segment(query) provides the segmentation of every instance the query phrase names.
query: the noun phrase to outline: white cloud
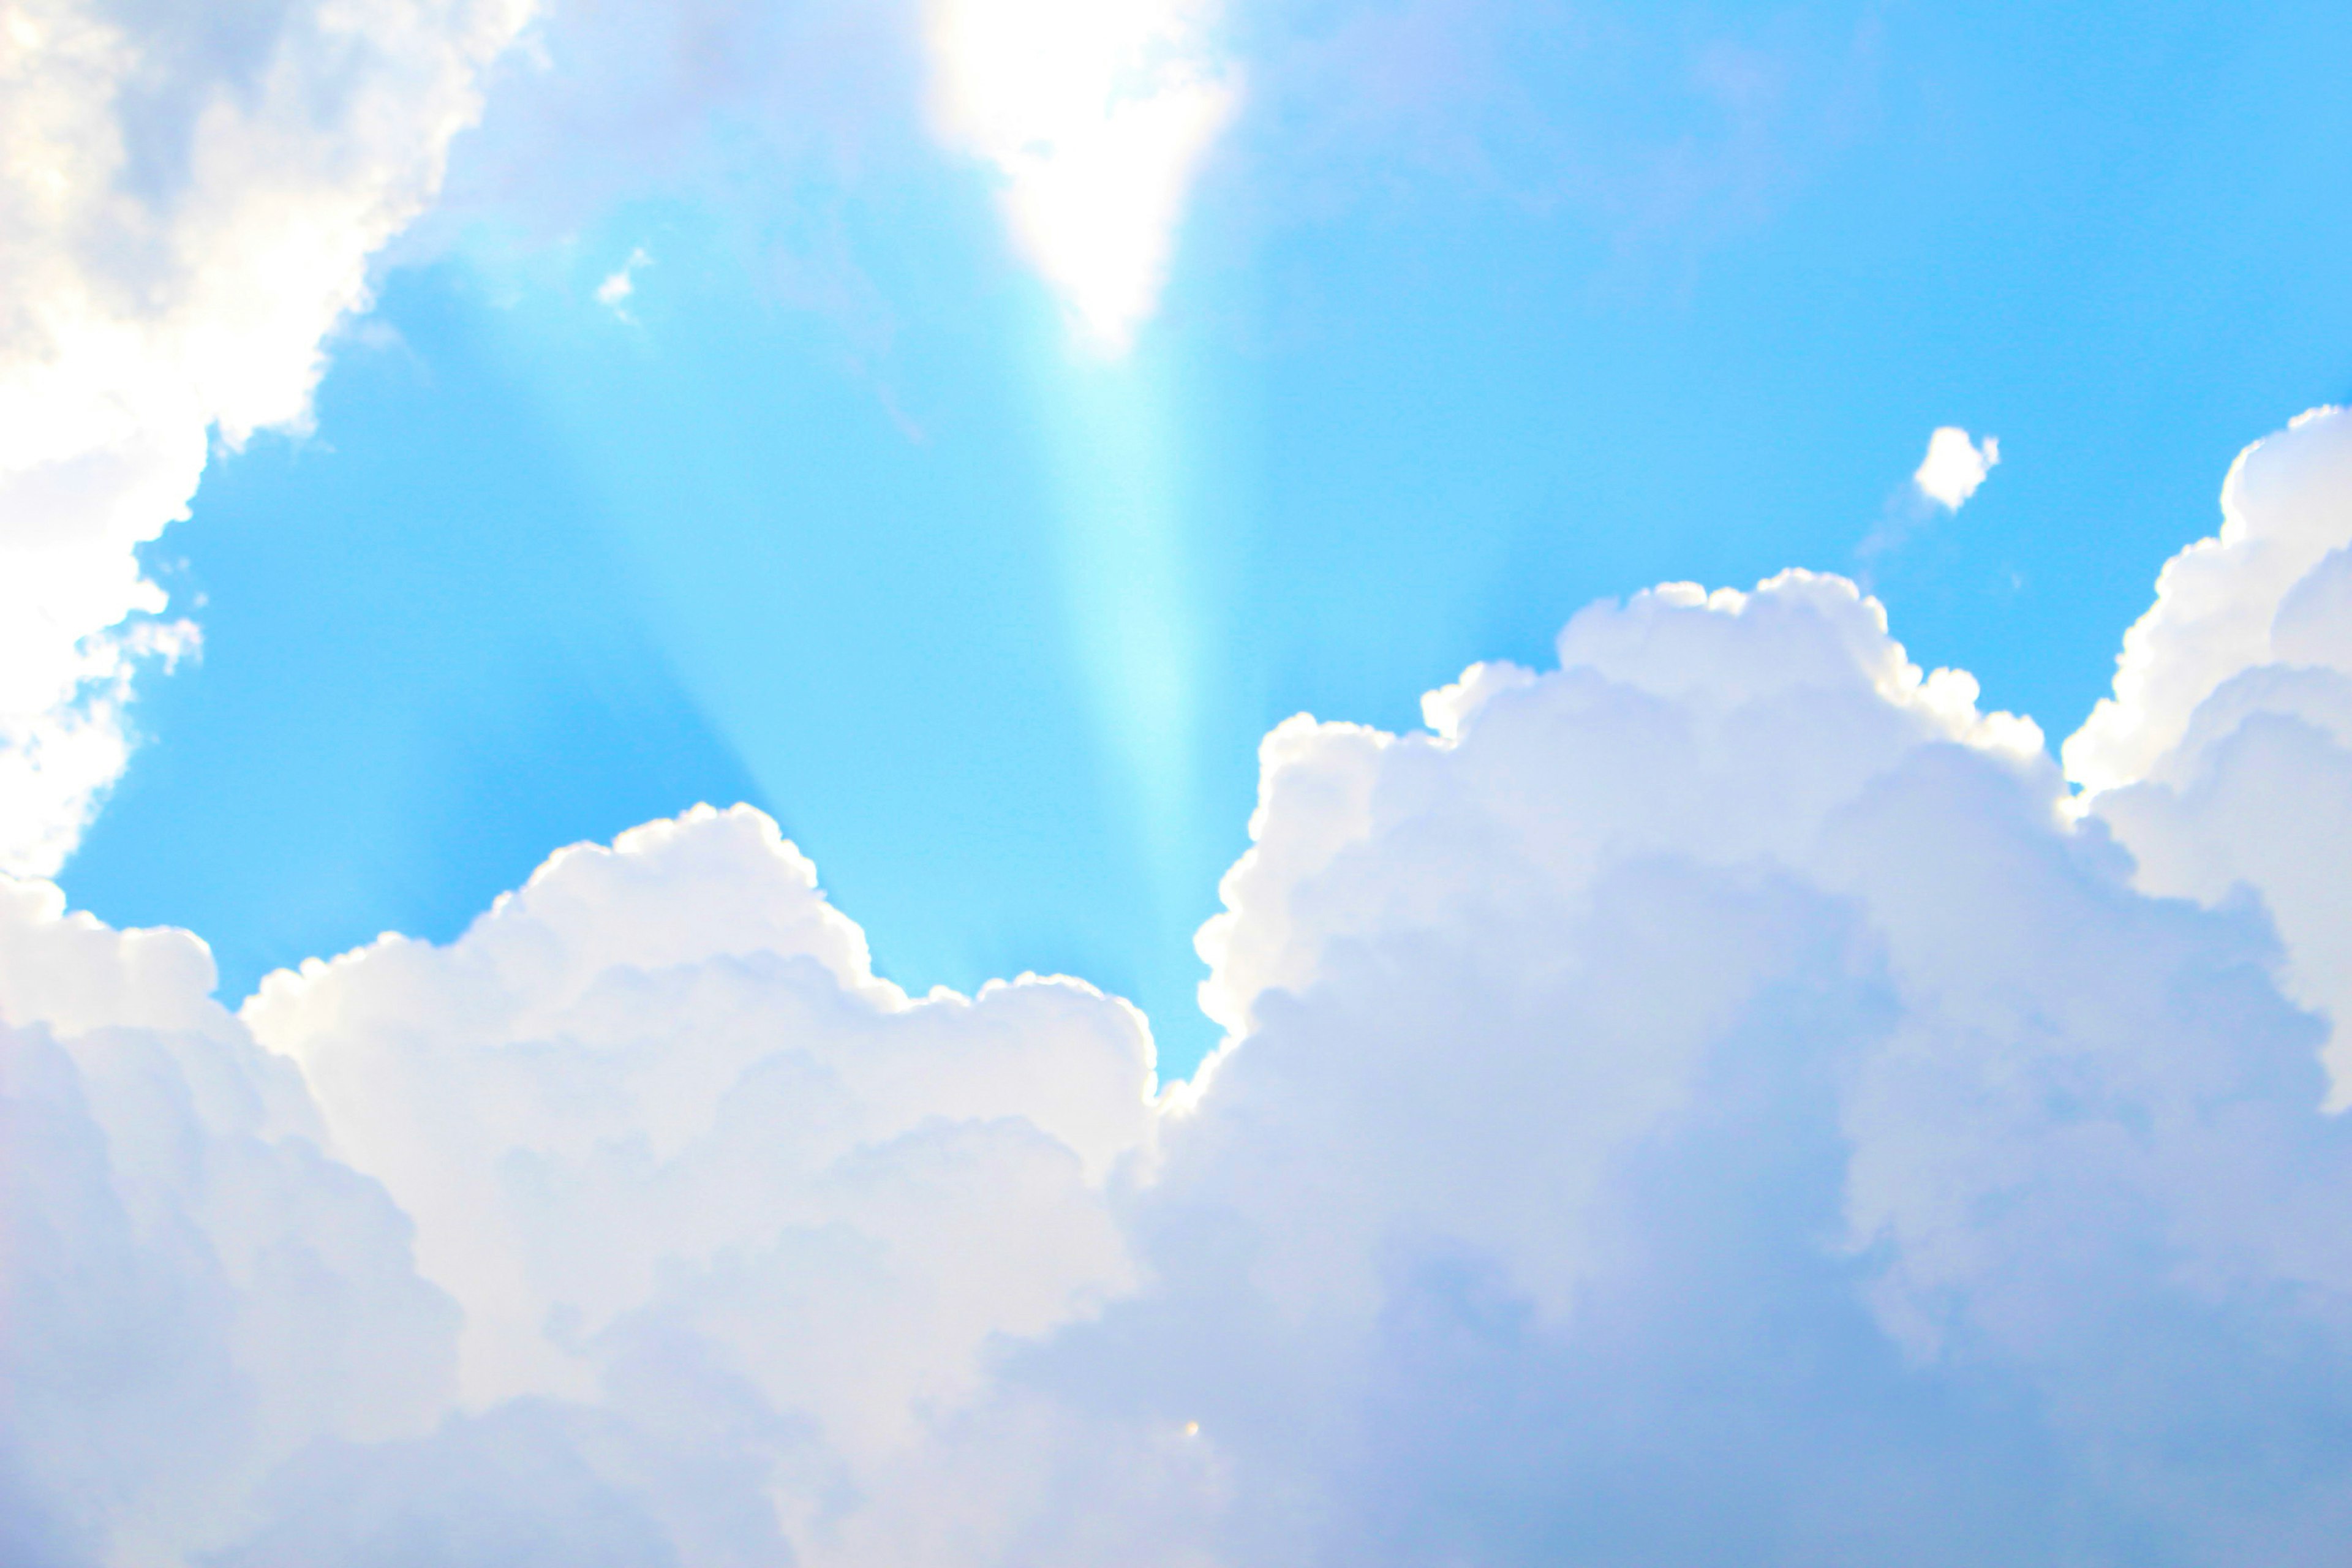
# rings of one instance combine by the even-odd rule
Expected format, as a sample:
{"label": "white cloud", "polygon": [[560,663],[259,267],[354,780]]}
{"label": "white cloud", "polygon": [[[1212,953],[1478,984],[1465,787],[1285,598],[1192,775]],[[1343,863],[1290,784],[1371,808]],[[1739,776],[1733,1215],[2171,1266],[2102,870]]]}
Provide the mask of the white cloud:
{"label": "white cloud", "polygon": [[[2339,1023],[2352,1018],[2352,926],[2347,926],[2342,890],[2352,884],[2352,837],[2339,825],[2352,792],[2352,412],[2322,407],[2240,455],[2222,487],[2221,532],[2178,553],[2160,573],[2155,604],[2126,633],[2113,690],[2063,749],[2068,773],[2138,861],[2138,884],[2151,892],[2220,901],[2241,885],[2259,892],[2288,948],[2290,992]],[[2340,1101],[2352,1094],[2352,1032],[2339,1030],[2330,1053]]]}
{"label": "white cloud", "polygon": [[[912,1000],[870,973],[862,932],[824,903],[808,865],[756,811],[700,812],[561,854],[446,949],[398,938],[272,978],[237,1019],[209,1000],[210,958],[185,932],[116,932],[63,910],[50,884],[0,880],[0,1102],[9,1123],[10,1332],[0,1365],[16,1412],[0,1479],[27,1541],[35,1525],[97,1559],[174,1562],[253,1536],[227,1562],[537,1562],[654,1561],[702,1537],[689,1562],[772,1561],[784,1535],[810,1542],[985,1383],[999,1341],[1042,1336],[1135,1283],[1107,1192],[1152,1130],[1150,1038],[1136,1011],[1076,982],[1031,980]],[[436,1505],[436,1488],[466,1498],[451,1546],[370,1544],[371,1507],[396,1535]],[[503,1465],[512,1496],[481,1495],[483,1468]]]}
{"label": "white cloud", "polygon": [[941,138],[989,163],[1003,180],[1002,201],[1015,238],[1063,299],[1085,337],[1108,353],[1120,353],[1156,307],[1187,195],[1201,160],[1236,107],[1235,71],[1208,42],[1216,17],[1208,0],[930,0],[927,27],[936,68],[933,112]]}
{"label": "white cloud", "polygon": [[830,1441],[861,1456],[898,1439],[919,1402],[952,1399],[990,1332],[1041,1332],[1124,1277],[1121,1247],[1100,1204],[1101,1184],[1147,1131],[1150,1047],[1139,1014],[1075,982],[1028,982],[911,1001],[869,970],[863,934],[816,892],[814,869],[759,813],[741,807],[635,829],[613,847],[566,850],[446,950],[399,938],[268,980],[243,1014],[259,1040],[301,1063],[338,1151],[383,1182],[417,1223],[420,1267],[467,1309],[463,1386],[477,1405],[526,1393],[588,1393],[616,1334],[670,1331],[715,1334],[776,1405],[820,1420]]}
{"label": "white cloud", "polygon": [[2233,463],[2221,491],[2222,526],[2217,535],[2190,544],[2169,561],[2158,576],[2155,604],[2126,634],[2112,697],[2100,700],[2088,722],[2064,745],[2068,775],[2094,794],[2156,775],[2162,760],[2180,748],[2199,708],[2233,678],[2263,666],[2352,667],[2326,599],[2341,570],[2337,552],[2352,542],[2352,414],[2319,407],[2298,416],[2286,431],[2247,447]]}
{"label": "white cloud", "polygon": [[406,1221],[377,1185],[320,1157],[318,1116],[296,1071],[262,1050],[210,996],[214,969],[200,942],[179,931],[115,932],[64,910],[53,885],[0,879],[0,1228],[8,1237],[0,1370],[0,1558],[13,1563],[176,1563],[249,1530],[247,1499],[277,1467],[321,1436],[369,1442],[428,1432],[452,1386],[458,1311],[410,1267]]}
{"label": "white cloud", "polygon": [[2351,1393],[2352,1234],[2331,1214],[2352,1172],[2352,1135],[2320,1112],[2315,1027],[2270,990],[2260,918],[2141,899],[2098,830],[2068,828],[2055,767],[1951,676],[1921,678],[1846,584],[1790,575],[1743,596],[1674,587],[1585,612],[1561,636],[1557,673],[1484,668],[1433,700],[1429,736],[1293,721],[1269,741],[1254,849],[1225,885],[1229,911],[1204,936],[1213,1007],[1243,1035],[1212,1070],[1197,1112],[1165,1131],[1165,1176],[1144,1199],[1153,1278],[1183,1281],[1115,1315],[1122,1346],[1171,1368],[1132,1403],[1137,1414],[1187,1401],[1255,1489],[1213,1529],[1216,1561],[1298,1560],[1555,1562],[2113,1561],[2144,1532],[2188,1562],[2326,1561],[2351,1499],[2334,1480],[2292,1473]]}
{"label": "white cloud", "polygon": [[[700,811],[560,856],[446,948],[396,938],[272,979],[236,1018],[212,1005],[199,943],[65,918],[45,884],[0,897],[12,1253],[2,1371],[19,1392],[0,1468],[11,1559],[302,1563],[978,1563],[2083,1562],[2333,1563],[2351,1521],[2352,1124],[2323,1113],[2322,1023],[2280,994],[2281,952],[2261,904],[2149,896],[2097,810],[2083,817],[2030,723],[1979,710],[1968,676],[1913,667],[1874,603],[1841,579],[1791,572],[1745,594],[1670,585],[1579,614],[1548,672],[1486,664],[1427,699],[1422,734],[1294,720],[1267,738],[1253,848],[1227,879],[1203,997],[1234,1036],[1197,1086],[1155,1102],[1141,1019],[1074,981],[909,999],[871,974],[863,941],[762,816]],[[2231,488],[2253,537],[2340,495],[2336,423],[2319,418],[2249,457]],[[2312,845],[2347,838],[2352,794],[2316,788],[2301,742],[2239,755]],[[2281,586],[2273,637],[2333,622]],[[2212,609],[2247,587],[2229,573],[2202,580]]]}
{"label": "white cloud", "polygon": [[1976,492],[2000,458],[1998,440],[1990,436],[1975,444],[1966,430],[1956,426],[1942,426],[1932,433],[1926,456],[1912,479],[1920,495],[1955,512]]}
{"label": "white cloud", "polygon": [[124,710],[137,667],[194,647],[194,628],[161,621],[166,596],[143,574],[134,552],[184,511],[204,467],[211,431],[233,446],[258,428],[300,422],[331,324],[365,300],[365,259],[430,199],[449,139],[475,113],[478,72],[521,25],[530,0],[365,0],[360,5],[284,4],[248,9],[230,26],[210,8],[68,0],[8,0],[0,12],[0,216],[12,239],[0,257],[0,868],[46,874],[60,865],[128,753]]}
{"label": "white cloud", "polygon": [[596,300],[611,310],[623,321],[630,320],[625,306],[635,292],[635,275],[641,268],[650,264],[651,258],[643,247],[635,247],[622,266],[602,280],[594,291]]}

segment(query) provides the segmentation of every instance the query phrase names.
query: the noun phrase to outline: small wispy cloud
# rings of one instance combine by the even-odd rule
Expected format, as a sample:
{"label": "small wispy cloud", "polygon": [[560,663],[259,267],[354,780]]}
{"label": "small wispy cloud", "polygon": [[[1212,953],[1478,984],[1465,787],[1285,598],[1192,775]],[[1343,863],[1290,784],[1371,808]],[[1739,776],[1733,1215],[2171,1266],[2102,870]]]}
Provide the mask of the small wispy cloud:
{"label": "small wispy cloud", "polygon": [[594,296],[598,302],[609,309],[622,321],[633,321],[626,308],[626,302],[634,296],[635,273],[651,263],[651,258],[643,247],[635,247],[621,267],[604,279],[596,289]]}
{"label": "small wispy cloud", "polygon": [[1925,456],[1906,485],[1889,497],[1883,514],[1856,549],[1856,555],[1865,561],[1895,549],[1931,520],[1938,508],[1948,513],[1957,512],[1977,491],[2000,458],[1998,438],[1989,436],[1976,441],[1965,428],[1948,425],[1933,430]]}
{"label": "small wispy cloud", "polygon": [[1920,495],[1955,512],[1976,492],[2000,458],[1998,439],[1990,436],[1975,443],[1965,428],[1947,426],[1933,431],[1926,456],[1912,479]]}

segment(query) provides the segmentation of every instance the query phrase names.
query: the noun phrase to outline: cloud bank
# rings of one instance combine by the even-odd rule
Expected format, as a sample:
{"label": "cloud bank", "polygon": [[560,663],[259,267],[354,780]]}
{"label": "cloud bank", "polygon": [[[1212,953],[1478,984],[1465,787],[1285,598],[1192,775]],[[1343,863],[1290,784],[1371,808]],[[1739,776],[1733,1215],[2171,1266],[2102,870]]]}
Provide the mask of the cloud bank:
{"label": "cloud bank", "polygon": [[[701,811],[560,855],[446,948],[396,938],[274,977],[235,1016],[214,1005],[203,946],[184,932],[108,931],[26,880],[0,899],[0,1112],[9,1119],[0,1554],[12,1563],[889,1564],[2334,1563],[2352,1521],[2352,1137],[2326,1110],[2326,1026],[2303,977],[2347,937],[2259,854],[2243,802],[2319,855],[2352,827],[2330,773],[2324,596],[2345,548],[2352,420],[2326,412],[2252,449],[2231,474],[2223,536],[2176,561],[2067,765],[2100,790],[2084,809],[2028,721],[1981,710],[1969,676],[1912,666],[1875,604],[1842,579],[1790,572],[1744,594],[1672,584],[1577,615],[1548,671],[1484,664],[1423,700],[1427,730],[1402,735],[1299,717],[1266,737],[1252,842],[1200,940],[1226,1044],[1194,1084],[1157,1091],[1140,1016],[1067,979],[912,998],[872,975],[861,935],[759,813]],[[2163,856],[2191,834],[2231,857],[2230,886],[2178,897]]]}
{"label": "cloud bank", "polygon": [[186,510],[214,435],[233,447],[259,428],[300,423],[331,327],[366,298],[365,260],[431,198],[449,140],[476,113],[478,74],[524,23],[532,0],[280,0],[226,10],[121,0],[12,0],[0,6],[0,221],[11,240],[0,252],[0,869],[43,876],[59,868],[128,753],[125,706],[138,666],[194,647],[194,626],[163,619],[168,601],[136,553]]}

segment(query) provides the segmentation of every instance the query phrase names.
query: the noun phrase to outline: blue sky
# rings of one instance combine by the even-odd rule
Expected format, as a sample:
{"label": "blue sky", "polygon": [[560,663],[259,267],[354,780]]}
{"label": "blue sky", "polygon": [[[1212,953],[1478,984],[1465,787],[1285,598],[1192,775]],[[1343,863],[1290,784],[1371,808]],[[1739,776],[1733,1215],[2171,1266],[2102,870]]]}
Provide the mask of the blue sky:
{"label": "blue sky", "polygon": [[[395,929],[446,939],[554,847],[706,800],[765,806],[869,931],[883,972],[918,989],[1029,969],[1084,974],[1141,1003],[1180,1074],[1212,1043],[1190,940],[1245,837],[1259,734],[1293,711],[1403,727],[1416,695],[1484,657],[1537,663],[1576,607],[1667,579],[1743,585],[1790,563],[1867,574],[1916,659],[1974,670],[1987,697],[2063,735],[2086,713],[2162,560],[2213,524],[2216,479],[2238,447],[2293,410],[2352,394],[2351,249],[2352,19],[2339,7],[1240,7],[1228,25],[1247,87],[1192,192],[1161,307],[1123,361],[1088,354],[997,221],[987,172],[873,108],[850,125],[722,83],[667,89],[667,142],[610,173],[626,121],[566,143],[536,100],[457,142],[449,213],[381,265],[376,309],[334,340],[311,430],[215,457],[191,509],[146,557],[182,605],[202,602],[203,658],[142,698],[139,753],[62,881],[102,918],[205,931],[233,998],[270,968]],[[1900,500],[1932,427],[1997,436],[2004,459],[1975,499],[1864,562],[1855,547]],[[595,289],[642,250],[619,314]]]}

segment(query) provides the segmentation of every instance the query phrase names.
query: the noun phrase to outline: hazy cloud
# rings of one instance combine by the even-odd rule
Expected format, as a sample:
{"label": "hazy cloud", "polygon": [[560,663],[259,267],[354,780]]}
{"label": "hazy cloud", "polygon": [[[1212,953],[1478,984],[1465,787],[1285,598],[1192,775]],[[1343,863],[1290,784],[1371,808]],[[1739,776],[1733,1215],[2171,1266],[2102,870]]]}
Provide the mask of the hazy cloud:
{"label": "hazy cloud", "polygon": [[641,247],[634,248],[623,265],[603,279],[594,291],[594,298],[623,321],[631,320],[625,306],[635,291],[635,274],[651,262],[650,255]]}

